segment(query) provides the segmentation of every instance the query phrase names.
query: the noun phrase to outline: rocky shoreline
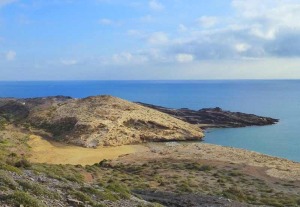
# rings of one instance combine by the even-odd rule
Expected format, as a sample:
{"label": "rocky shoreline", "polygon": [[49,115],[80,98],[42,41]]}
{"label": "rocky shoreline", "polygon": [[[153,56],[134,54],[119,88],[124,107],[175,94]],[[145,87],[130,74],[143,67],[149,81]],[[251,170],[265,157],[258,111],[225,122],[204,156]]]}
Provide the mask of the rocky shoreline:
{"label": "rocky shoreline", "polygon": [[243,113],[239,112],[233,112],[224,110],[218,107],[212,108],[205,108],[198,110],[193,110],[185,108],[177,109],[169,108],[138,102],[136,103],[165,113],[189,123],[193,124],[197,124],[201,126],[201,128],[232,128],[252,126],[262,126],[276,124],[280,120],[274,118],[259,116],[252,114]]}

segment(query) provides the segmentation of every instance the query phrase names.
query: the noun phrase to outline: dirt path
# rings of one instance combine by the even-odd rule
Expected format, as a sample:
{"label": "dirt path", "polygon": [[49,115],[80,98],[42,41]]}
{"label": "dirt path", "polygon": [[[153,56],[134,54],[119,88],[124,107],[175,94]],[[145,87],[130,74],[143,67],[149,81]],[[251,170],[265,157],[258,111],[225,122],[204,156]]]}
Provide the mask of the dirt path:
{"label": "dirt path", "polygon": [[31,135],[28,143],[31,147],[31,154],[30,161],[36,163],[61,164],[70,164],[77,165],[75,164],[87,165],[91,165],[99,162],[104,159],[115,159],[123,155],[143,151],[148,148],[141,145],[127,145],[115,147],[100,147],[95,149],[69,145],[62,143],[50,141],[44,139],[40,137],[35,135]]}

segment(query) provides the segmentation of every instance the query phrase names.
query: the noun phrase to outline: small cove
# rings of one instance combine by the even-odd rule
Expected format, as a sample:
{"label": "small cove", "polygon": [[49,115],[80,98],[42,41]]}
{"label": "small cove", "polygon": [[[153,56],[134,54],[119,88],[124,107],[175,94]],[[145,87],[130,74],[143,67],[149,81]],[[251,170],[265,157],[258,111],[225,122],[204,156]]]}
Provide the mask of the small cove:
{"label": "small cove", "polygon": [[168,107],[173,108],[188,108],[196,110],[203,108],[215,107],[218,106],[225,110],[237,111],[276,118],[280,119],[279,123],[271,126],[257,127],[252,127],[233,129],[218,129],[210,130],[206,133],[205,142],[210,143],[253,150],[259,152],[296,161],[300,161],[300,152],[299,148],[300,144],[299,128],[300,124],[300,80],[208,80],[204,81],[39,81],[17,82],[0,82],[0,97],[14,97],[21,98],[62,95],[78,98],[95,95],[108,94],[132,101],[136,101]]}

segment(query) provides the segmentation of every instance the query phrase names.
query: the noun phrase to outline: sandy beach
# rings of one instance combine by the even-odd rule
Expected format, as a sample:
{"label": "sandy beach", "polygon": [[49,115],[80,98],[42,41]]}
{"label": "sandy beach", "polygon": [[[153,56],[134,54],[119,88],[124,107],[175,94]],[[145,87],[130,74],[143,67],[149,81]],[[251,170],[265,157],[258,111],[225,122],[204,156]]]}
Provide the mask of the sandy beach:
{"label": "sandy beach", "polygon": [[34,163],[62,164],[70,164],[75,165],[79,164],[84,165],[91,165],[99,162],[104,159],[115,159],[122,155],[135,153],[149,149],[141,145],[126,145],[114,147],[99,147],[95,149],[93,148],[85,148],[58,142],[50,141],[44,139],[40,137],[35,135],[31,135],[28,143],[31,148],[31,152],[30,161]]}

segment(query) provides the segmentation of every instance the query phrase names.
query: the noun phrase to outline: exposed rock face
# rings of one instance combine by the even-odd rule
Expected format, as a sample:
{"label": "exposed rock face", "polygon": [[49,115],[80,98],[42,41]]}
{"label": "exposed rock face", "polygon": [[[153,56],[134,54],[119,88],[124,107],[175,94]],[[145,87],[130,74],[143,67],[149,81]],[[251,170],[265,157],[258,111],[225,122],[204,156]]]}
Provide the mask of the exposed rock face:
{"label": "exposed rock face", "polygon": [[214,108],[207,108],[201,109],[197,111],[184,108],[182,109],[174,109],[142,103],[138,104],[160,111],[187,122],[193,124],[204,124],[209,126],[207,127],[216,127],[220,128],[239,127],[254,126],[258,126],[269,125],[277,123],[280,120],[267,117],[258,116],[251,114],[236,112],[225,111],[218,107]]}
{"label": "exposed rock face", "polygon": [[[74,144],[89,147],[93,147],[101,145],[118,145],[138,143],[149,141],[191,140],[195,140],[200,139],[204,136],[201,129],[196,126],[175,118],[171,116],[149,108],[117,98],[109,96],[98,96],[79,99],[73,99],[69,97],[58,96],[53,97],[26,99],[0,99],[0,115],[10,122],[21,124],[45,131],[51,133],[52,138],[65,141]],[[14,117],[13,119],[8,117]]]}

